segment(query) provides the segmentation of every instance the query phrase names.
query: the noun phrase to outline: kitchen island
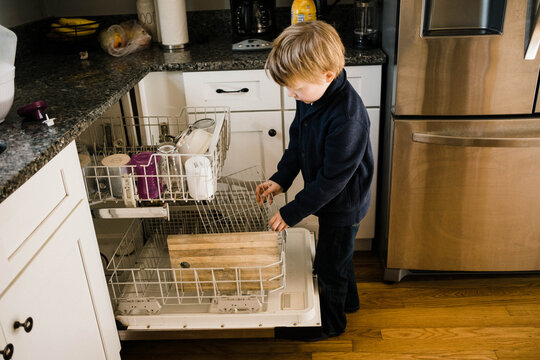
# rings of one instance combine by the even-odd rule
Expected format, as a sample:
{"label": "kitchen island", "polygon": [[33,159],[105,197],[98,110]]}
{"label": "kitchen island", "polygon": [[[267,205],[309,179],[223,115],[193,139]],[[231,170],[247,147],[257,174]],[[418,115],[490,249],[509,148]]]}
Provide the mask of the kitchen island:
{"label": "kitchen island", "polygon": [[[14,103],[4,123],[0,124],[0,140],[6,142],[7,150],[0,154],[0,203],[4,200],[80,134],[143,78],[148,72],[161,71],[195,71],[263,69],[268,52],[239,53],[231,50],[230,39],[224,38],[191,45],[186,51],[174,52],[165,52],[156,44],[143,51],[119,58],[112,57],[100,49],[90,50],[88,60],[81,60],[76,52],[55,53],[51,51],[25,54],[16,58],[15,93]],[[49,106],[46,111],[50,118],[55,118],[55,125],[50,127],[38,121],[24,120],[15,113],[19,107],[39,100],[45,100]],[[379,49],[360,51],[347,48],[346,65],[372,65],[381,64],[386,61],[386,55]]]}

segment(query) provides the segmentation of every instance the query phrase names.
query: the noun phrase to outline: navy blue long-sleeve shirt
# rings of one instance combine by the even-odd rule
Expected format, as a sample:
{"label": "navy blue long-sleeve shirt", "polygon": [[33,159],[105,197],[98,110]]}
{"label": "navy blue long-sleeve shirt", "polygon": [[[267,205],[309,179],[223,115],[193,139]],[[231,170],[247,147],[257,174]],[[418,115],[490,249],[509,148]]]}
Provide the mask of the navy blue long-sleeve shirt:
{"label": "navy blue long-sleeve shirt", "polygon": [[374,162],[369,137],[370,121],[365,107],[361,99],[347,79],[345,69],[341,74],[331,83],[321,98],[312,104],[306,104],[300,101],[296,101],[296,114],[290,129],[290,140],[289,145],[278,165],[278,170],[270,179],[282,186],[285,192],[290,186],[300,170],[304,179],[304,189],[299,192],[293,200],[280,209],[280,213],[287,225],[293,226],[310,214],[318,215],[320,223],[345,226],[360,222],[367,212],[370,204],[370,186],[374,169]]}

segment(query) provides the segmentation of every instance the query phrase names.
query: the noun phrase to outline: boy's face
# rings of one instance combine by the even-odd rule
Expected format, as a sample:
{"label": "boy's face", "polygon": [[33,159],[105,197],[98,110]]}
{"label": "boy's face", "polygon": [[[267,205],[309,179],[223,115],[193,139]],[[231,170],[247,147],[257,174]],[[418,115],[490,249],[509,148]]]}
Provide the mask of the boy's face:
{"label": "boy's face", "polygon": [[322,74],[317,82],[310,82],[303,80],[298,80],[294,81],[286,87],[287,93],[288,96],[305,103],[310,104],[320,99],[325,92],[328,87],[335,77],[335,73],[331,71]]}

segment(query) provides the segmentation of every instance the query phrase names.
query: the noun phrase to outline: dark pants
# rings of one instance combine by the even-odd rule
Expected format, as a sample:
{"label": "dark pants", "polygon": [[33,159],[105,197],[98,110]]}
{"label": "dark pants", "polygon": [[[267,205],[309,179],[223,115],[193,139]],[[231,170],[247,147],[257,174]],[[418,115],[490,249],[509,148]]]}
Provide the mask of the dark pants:
{"label": "dark pants", "polygon": [[359,306],[359,301],[354,272],[353,256],[355,237],[358,230],[359,224],[348,226],[336,226],[320,225],[314,265],[314,271],[318,278],[323,331],[330,336],[337,336],[346,330],[346,312],[356,311]]}

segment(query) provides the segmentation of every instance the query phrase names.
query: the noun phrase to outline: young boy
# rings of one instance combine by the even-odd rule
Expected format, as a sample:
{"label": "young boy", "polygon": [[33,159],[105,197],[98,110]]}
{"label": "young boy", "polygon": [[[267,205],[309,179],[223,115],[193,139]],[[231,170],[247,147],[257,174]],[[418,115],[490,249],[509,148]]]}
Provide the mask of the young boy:
{"label": "young boy", "polygon": [[256,189],[257,200],[261,203],[288,189],[300,170],[304,179],[304,187],[293,200],[281,208],[270,220],[272,230],[281,231],[297,223],[310,214],[318,215],[319,231],[313,272],[318,276],[323,334],[321,339],[340,335],[346,328],[346,313],[358,310],[359,302],[354,273],[353,259],[354,243],[360,220],[367,214],[370,201],[370,187],[373,171],[373,158],[369,137],[370,123],[367,112],[359,96],[347,80],[344,68],[344,47],[338,34],[333,27],[321,21],[298,23],[287,28],[276,38],[266,63],[266,70],[275,82],[287,88],[287,95],[296,99],[296,114],[290,129],[290,143],[278,165],[278,171]]}

